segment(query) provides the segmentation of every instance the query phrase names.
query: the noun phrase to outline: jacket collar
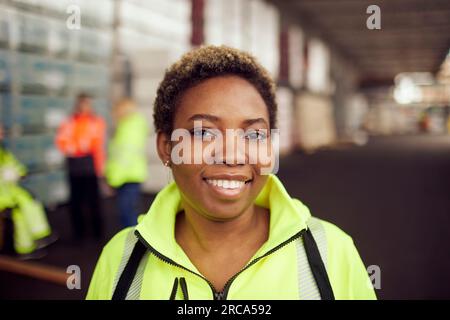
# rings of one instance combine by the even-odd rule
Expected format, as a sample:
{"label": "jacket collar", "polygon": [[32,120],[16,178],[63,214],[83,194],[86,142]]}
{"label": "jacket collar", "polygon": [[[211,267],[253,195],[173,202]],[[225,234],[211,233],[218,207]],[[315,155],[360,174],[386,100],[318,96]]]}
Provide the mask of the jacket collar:
{"label": "jacket collar", "polygon": [[[160,191],[151,206],[147,214],[141,217],[136,229],[144,240],[157,251],[161,254],[181,265],[194,271],[198,272],[189,259],[175,240],[175,219],[176,215],[181,209],[181,197],[180,192],[174,181]],[[270,209],[270,217],[269,238],[258,251],[253,258],[263,255],[270,250],[274,248],[295,235],[301,230],[306,228],[306,223],[310,216],[309,209],[298,200],[290,197],[280,180],[274,175],[270,175],[265,185],[255,200],[255,204]]]}

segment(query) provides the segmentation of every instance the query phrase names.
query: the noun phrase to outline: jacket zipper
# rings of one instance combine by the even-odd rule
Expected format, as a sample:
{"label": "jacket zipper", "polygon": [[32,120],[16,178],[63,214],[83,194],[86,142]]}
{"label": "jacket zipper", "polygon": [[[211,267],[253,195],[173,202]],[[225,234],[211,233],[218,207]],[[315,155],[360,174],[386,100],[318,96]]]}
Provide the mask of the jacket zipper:
{"label": "jacket zipper", "polygon": [[266,257],[282,248],[288,244],[296,240],[302,236],[306,229],[303,229],[287,240],[283,242],[267,252],[263,255],[253,260],[237,273],[227,281],[224,287],[223,291],[217,291],[211,282],[207,279],[201,275],[179,264],[167,257],[162,254],[152,247],[141,235],[136,229],[135,234],[155,256],[161,260],[171,265],[178,267],[191,273],[201,278],[206,281],[212,290],[214,300],[226,300],[227,298],[228,292],[233,282],[242,272],[246,270],[261,259]]}
{"label": "jacket zipper", "polygon": [[212,290],[214,298],[217,292],[212,283],[201,275],[177,263],[171,259],[165,256],[155,249],[142,237],[140,233],[136,229],[135,234],[139,239],[150,251],[153,254],[159,259],[168,264],[174,266],[178,267],[191,273],[201,278],[206,281]]}

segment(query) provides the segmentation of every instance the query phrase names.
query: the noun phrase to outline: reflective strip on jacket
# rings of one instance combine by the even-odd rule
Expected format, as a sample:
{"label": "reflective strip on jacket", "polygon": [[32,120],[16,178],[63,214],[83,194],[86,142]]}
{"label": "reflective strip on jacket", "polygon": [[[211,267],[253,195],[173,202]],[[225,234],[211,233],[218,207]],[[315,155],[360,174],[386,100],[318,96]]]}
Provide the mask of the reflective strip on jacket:
{"label": "reflective strip on jacket", "polygon": [[[180,208],[180,191],[174,181],[159,193],[148,212],[140,221],[135,230],[128,228],[120,232],[105,246],[97,264],[86,299],[111,299],[119,278],[132,248],[134,233],[148,246],[149,250],[140,264],[135,281],[139,283],[132,288],[138,288],[136,292],[129,292],[134,299],[158,299],[165,300],[171,297],[176,279],[182,279],[189,292],[189,299],[214,299],[214,293],[210,286],[177,243],[174,236],[175,217]],[[256,199],[254,204],[270,209],[270,223],[269,238],[255,254],[243,272],[239,273],[229,285],[223,298],[228,299],[313,299],[304,283],[308,271],[301,259],[301,238],[295,238],[302,230],[306,229],[311,217],[309,209],[298,200],[290,197],[277,176],[270,175],[266,184]],[[377,299],[363,263],[350,237],[333,224],[317,219],[313,219],[319,228],[323,228],[323,239],[315,239],[319,244],[330,282],[336,299]],[[177,290],[175,299],[184,299],[183,290]],[[175,266],[167,261],[176,262]]]}

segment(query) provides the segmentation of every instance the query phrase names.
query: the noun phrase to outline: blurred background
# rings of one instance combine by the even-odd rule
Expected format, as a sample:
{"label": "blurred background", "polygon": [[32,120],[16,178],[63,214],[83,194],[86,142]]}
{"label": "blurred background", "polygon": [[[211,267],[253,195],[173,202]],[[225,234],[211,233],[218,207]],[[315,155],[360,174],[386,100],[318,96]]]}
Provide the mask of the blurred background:
{"label": "blurred background", "polygon": [[[239,0],[0,0],[0,115],[4,133],[4,145],[27,169],[27,174],[19,184],[44,206],[48,221],[58,239],[37,259],[26,260],[5,255],[0,255],[0,299],[81,299],[85,296],[93,269],[102,247],[121,227],[116,209],[116,196],[106,192],[101,195],[104,235],[99,239],[88,238],[75,242],[71,235],[68,201],[70,194],[64,156],[54,143],[58,127],[72,112],[78,93],[90,94],[93,108],[107,123],[107,142],[114,132],[112,106],[123,97],[131,96],[148,122],[149,134],[147,147],[148,177],[141,187],[139,211],[146,212],[157,192],[168,183],[167,174],[156,153],[152,119],[152,106],[157,87],[167,67],[185,52],[201,44],[224,44],[252,52],[267,69],[278,83],[277,95],[279,106],[278,124],[281,136],[281,159],[279,176],[292,196],[299,198],[319,217],[335,223],[352,236],[366,266],[377,265],[381,271],[381,288],[376,290],[378,297],[384,299],[450,299],[450,293],[450,95],[450,2],[446,0],[389,0],[376,1],[354,0],[288,0],[282,1]],[[68,290],[66,268],[78,264],[82,273],[81,289]],[[371,4],[379,7],[379,29],[370,29],[369,21],[375,12],[366,12]],[[79,29],[73,19],[78,12],[80,19]]]}

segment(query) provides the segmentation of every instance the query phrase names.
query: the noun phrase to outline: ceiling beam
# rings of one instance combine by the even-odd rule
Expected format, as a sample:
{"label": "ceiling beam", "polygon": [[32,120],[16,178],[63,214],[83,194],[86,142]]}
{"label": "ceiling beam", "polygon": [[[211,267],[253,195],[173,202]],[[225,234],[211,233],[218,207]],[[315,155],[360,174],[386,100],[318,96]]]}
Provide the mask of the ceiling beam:
{"label": "ceiling beam", "polygon": [[402,46],[392,47],[387,47],[385,46],[383,47],[372,48],[368,47],[357,47],[352,50],[355,55],[358,56],[411,56],[418,54],[422,55],[431,56],[440,55],[442,50],[448,49],[448,46],[438,46],[430,48],[426,47],[427,48],[416,46],[418,47],[406,47]]}
{"label": "ceiling beam", "polygon": [[[386,32],[391,32],[406,33],[417,32],[424,33],[428,34],[438,32],[442,32],[444,35],[448,33],[450,29],[450,14],[449,18],[443,23],[432,22],[425,24],[421,22],[420,23],[416,21],[412,23],[400,23],[399,21],[397,26],[391,26],[393,25],[386,26],[386,24],[382,24],[382,28],[381,31]],[[351,21],[345,21],[347,22],[341,23],[337,26],[332,26],[330,30],[333,34],[353,32],[363,32],[370,31],[365,28],[361,28],[361,24],[359,22]]]}
{"label": "ceiling beam", "polygon": [[356,33],[338,34],[334,36],[334,39],[339,42],[360,44],[368,44],[369,46],[372,44],[379,45],[377,44],[387,45],[390,43],[395,43],[410,44],[412,45],[417,44],[421,46],[426,46],[430,44],[440,44],[445,43],[450,38],[444,34],[431,34],[427,36],[421,34],[413,33],[407,34],[383,33],[383,31],[373,31],[375,32]]}
{"label": "ceiling beam", "polygon": [[359,88],[361,89],[365,89],[375,87],[389,87],[393,85],[394,85],[394,80],[392,77],[388,76],[389,77],[381,76],[367,76],[365,77],[360,79],[359,82]]}
{"label": "ceiling beam", "polygon": [[406,0],[402,1],[396,0],[377,1],[369,0],[357,0],[353,1],[339,0],[340,1],[332,0],[327,1],[321,0],[314,0],[310,1],[300,0],[289,0],[289,2],[304,10],[320,12],[326,14],[331,13],[334,15],[345,15],[352,12],[366,14],[366,10],[368,6],[375,4],[379,6],[382,14],[396,12],[407,13],[421,11],[419,12],[440,11],[450,9],[449,1],[445,0],[434,0],[430,1],[418,0]]}

